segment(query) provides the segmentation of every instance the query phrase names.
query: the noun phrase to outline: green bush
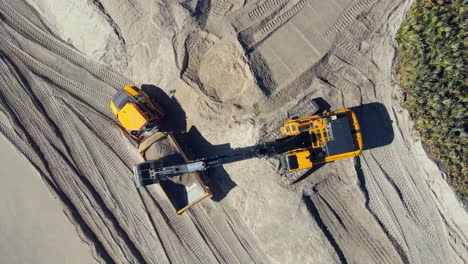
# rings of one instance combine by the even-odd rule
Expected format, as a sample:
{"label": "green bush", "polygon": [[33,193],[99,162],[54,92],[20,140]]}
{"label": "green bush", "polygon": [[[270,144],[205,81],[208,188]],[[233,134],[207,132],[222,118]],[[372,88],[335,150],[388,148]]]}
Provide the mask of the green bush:
{"label": "green bush", "polygon": [[468,181],[467,160],[468,154],[467,133],[468,129],[467,118],[468,93],[467,86],[467,71],[466,66],[468,41],[467,36],[467,1],[459,0],[447,1],[441,0],[416,0],[397,34],[398,46],[398,64],[395,70],[400,77],[400,84],[407,95],[404,105],[410,113],[430,155],[439,161],[448,175],[450,181],[464,202],[468,201]]}

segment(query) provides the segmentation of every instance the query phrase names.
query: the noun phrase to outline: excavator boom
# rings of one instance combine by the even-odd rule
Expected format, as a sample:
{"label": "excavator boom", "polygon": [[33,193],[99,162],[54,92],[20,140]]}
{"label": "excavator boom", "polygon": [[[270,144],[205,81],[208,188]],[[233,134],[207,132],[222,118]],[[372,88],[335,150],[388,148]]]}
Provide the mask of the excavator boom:
{"label": "excavator boom", "polygon": [[134,165],[134,170],[135,180],[138,186],[156,183],[162,180],[166,180],[173,177],[197,171],[204,171],[208,169],[226,164],[232,163],[253,158],[270,157],[278,155],[296,149],[305,148],[311,144],[309,136],[305,133],[292,137],[287,137],[277,141],[253,146],[235,149],[224,155],[201,159],[183,164],[173,164],[175,165],[166,164],[161,160],[151,160]]}

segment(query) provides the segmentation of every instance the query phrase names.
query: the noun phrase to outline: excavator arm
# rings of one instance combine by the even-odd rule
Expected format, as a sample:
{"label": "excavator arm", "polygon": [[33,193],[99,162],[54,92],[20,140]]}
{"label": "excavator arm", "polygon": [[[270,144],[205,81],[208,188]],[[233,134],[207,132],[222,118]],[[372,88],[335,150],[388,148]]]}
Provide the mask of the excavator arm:
{"label": "excavator arm", "polygon": [[188,173],[199,171],[204,171],[208,169],[226,164],[254,158],[270,157],[290,151],[310,146],[311,143],[309,134],[305,133],[295,136],[289,137],[273,142],[235,149],[224,155],[192,161],[187,163],[175,164],[168,164],[161,160],[150,160],[134,165],[133,169],[134,171],[135,182],[138,187],[155,183]]}
{"label": "excavator arm", "polygon": [[148,161],[134,165],[133,170],[134,172],[135,182],[138,188],[139,187],[151,184],[158,183],[163,180],[168,180],[169,178],[197,171],[203,171],[209,168],[206,165],[203,161],[197,161],[184,164],[175,165],[169,166],[164,166],[157,161],[153,160]]}

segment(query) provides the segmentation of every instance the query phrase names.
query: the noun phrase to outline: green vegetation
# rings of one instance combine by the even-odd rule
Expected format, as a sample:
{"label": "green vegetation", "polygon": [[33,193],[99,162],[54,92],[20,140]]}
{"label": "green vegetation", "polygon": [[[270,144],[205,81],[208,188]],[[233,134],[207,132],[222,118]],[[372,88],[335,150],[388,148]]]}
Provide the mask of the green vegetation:
{"label": "green vegetation", "polygon": [[399,64],[395,70],[400,76],[400,83],[407,95],[407,99],[404,104],[410,113],[430,155],[439,160],[447,173],[450,181],[464,202],[468,201],[468,173],[467,166],[468,152],[467,135],[468,131],[467,116],[468,95],[467,84],[467,71],[466,66],[468,41],[467,36],[467,0],[416,0],[397,34]]}

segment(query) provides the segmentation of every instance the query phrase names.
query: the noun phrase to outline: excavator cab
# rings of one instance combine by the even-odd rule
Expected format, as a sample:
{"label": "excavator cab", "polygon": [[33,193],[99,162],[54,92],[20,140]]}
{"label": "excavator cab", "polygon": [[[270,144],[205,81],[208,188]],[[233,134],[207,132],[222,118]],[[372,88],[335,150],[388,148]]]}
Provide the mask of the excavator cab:
{"label": "excavator cab", "polygon": [[284,158],[284,164],[289,172],[291,172],[305,169],[312,168],[313,166],[312,160],[310,159],[310,155],[309,151],[306,147],[305,149],[300,149],[292,151],[286,154]]}
{"label": "excavator cab", "polygon": [[110,106],[113,113],[116,117],[121,127],[134,139],[139,142],[152,135],[159,130],[160,122],[165,115],[162,109],[153,102],[148,95],[138,88],[132,85],[128,85],[121,90],[117,92],[110,102]]}

